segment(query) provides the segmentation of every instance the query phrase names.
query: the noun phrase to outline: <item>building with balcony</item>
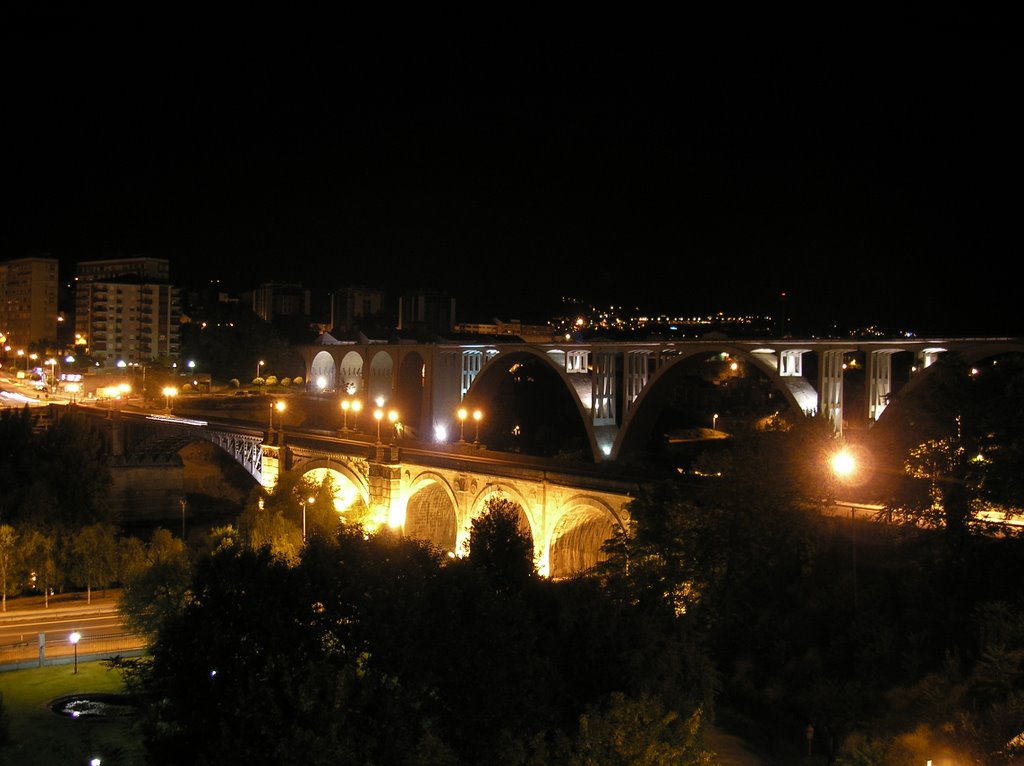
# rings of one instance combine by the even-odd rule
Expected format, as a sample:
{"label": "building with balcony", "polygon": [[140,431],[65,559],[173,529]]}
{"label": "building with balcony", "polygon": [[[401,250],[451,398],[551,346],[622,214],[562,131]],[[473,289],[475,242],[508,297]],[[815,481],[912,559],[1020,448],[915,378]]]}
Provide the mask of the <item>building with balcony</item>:
{"label": "building with balcony", "polygon": [[82,262],[78,264],[75,294],[75,331],[85,340],[88,354],[103,367],[114,367],[120,364],[176,363],[180,356],[180,330],[181,318],[180,291],[170,283],[168,260],[142,257]]}
{"label": "building with balcony", "polygon": [[26,257],[0,263],[0,330],[6,337],[6,344],[15,350],[43,349],[57,342],[59,263],[57,259],[46,257]]}

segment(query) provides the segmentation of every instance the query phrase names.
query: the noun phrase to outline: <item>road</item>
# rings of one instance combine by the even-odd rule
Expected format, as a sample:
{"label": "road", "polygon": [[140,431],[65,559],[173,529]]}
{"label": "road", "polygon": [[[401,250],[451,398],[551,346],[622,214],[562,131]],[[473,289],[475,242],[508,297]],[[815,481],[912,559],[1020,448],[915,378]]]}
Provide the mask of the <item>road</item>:
{"label": "road", "polygon": [[106,655],[123,654],[145,648],[146,638],[127,634],[117,609],[118,591],[109,591],[95,594],[91,602],[82,594],[54,597],[46,607],[41,597],[7,600],[7,612],[0,612],[0,669],[9,669],[14,665],[37,662],[40,655],[40,635],[44,636],[43,643],[45,660],[69,659],[75,655],[76,648],[69,639],[74,631],[81,635],[77,648],[78,656],[94,658],[96,654]]}

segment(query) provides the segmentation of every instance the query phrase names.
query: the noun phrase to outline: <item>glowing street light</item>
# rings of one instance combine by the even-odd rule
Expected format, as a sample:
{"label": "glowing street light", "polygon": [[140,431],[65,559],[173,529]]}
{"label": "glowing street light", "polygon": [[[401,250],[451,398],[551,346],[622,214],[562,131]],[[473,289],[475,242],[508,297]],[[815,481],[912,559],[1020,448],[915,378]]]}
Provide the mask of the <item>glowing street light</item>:
{"label": "glowing street light", "polygon": [[844,479],[850,477],[856,470],[856,462],[852,454],[845,449],[838,452],[833,455],[830,462],[832,470],[836,477],[840,479]]}
{"label": "glowing street light", "polygon": [[[842,482],[853,476],[857,469],[856,459],[847,449],[841,449],[830,458],[830,467],[835,477]],[[851,533],[852,576],[853,588],[853,605],[855,611],[858,606],[857,561],[855,506],[852,502],[850,506]]]}
{"label": "glowing street light", "polygon": [[473,418],[475,422],[475,433],[474,444],[479,444],[479,432],[480,422],[482,418],[483,414],[481,410],[478,409],[473,412]]}
{"label": "glowing street light", "polygon": [[178,389],[173,386],[167,386],[163,388],[162,392],[165,397],[165,408],[169,413],[171,409],[171,402],[172,398],[178,395]]}
{"label": "glowing street light", "polygon": [[257,364],[256,374],[255,378],[261,378],[261,369],[265,364],[265,360],[259,360]]}
{"label": "glowing street light", "polygon": [[72,644],[74,648],[74,674],[77,674],[77,660],[78,654],[77,649],[78,643],[81,638],[81,634],[77,630],[69,635],[69,640]]}
{"label": "glowing street light", "polygon": [[341,403],[341,410],[342,408],[344,418],[343,431],[348,431],[348,414],[350,410],[357,416],[362,407],[361,401],[357,399],[355,400],[344,399]]}
{"label": "glowing street light", "polygon": [[393,426],[398,420],[399,414],[395,409],[385,413],[382,408],[378,407],[374,412],[374,417],[377,422],[377,445],[382,445],[381,434],[381,422],[386,417]]}
{"label": "glowing street light", "polygon": [[717,420],[719,416],[717,413],[712,415],[712,430],[717,430]]}
{"label": "glowing street light", "polygon": [[270,408],[269,426],[268,430],[273,433],[274,427],[274,411],[277,410],[279,414],[278,422],[281,429],[283,429],[283,413],[287,406],[284,400],[280,400],[271,403]]}
{"label": "glowing street light", "polygon": [[460,438],[459,443],[465,443],[464,434],[464,427],[465,421],[468,415],[467,409],[463,407],[457,411],[457,415],[460,422]]}

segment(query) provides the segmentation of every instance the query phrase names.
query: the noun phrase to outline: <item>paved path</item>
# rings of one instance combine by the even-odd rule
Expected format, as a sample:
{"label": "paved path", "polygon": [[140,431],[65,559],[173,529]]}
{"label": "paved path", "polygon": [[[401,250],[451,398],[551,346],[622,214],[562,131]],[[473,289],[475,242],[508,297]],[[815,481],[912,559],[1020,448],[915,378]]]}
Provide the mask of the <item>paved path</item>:
{"label": "paved path", "polygon": [[746,748],[742,740],[721,730],[713,725],[707,725],[704,734],[706,747],[717,754],[716,766],[763,766],[764,762],[758,757]]}

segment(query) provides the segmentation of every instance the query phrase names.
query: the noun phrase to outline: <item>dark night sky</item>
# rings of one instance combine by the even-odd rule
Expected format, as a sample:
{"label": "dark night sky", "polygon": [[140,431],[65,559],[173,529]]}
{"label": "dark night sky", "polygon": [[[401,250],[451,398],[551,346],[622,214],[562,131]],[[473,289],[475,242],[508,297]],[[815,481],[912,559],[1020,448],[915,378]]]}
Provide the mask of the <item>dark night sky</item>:
{"label": "dark night sky", "polygon": [[71,11],[10,18],[1,28],[5,146],[0,260],[48,252],[70,266],[79,260],[140,254],[170,258],[175,282],[201,282],[214,277],[245,288],[265,279],[300,281],[323,291],[346,284],[447,289],[458,297],[459,319],[546,318],[558,295],[685,314],[724,311],[775,313],[783,290],[797,324],[867,323],[931,333],[1024,335],[1019,282],[1009,276],[1020,255],[1009,197],[1019,177],[1019,58],[1000,19],[929,6],[928,13],[849,18],[751,19],[741,27],[727,19],[615,18],[578,20],[446,17],[401,25],[355,17],[97,18]]}

